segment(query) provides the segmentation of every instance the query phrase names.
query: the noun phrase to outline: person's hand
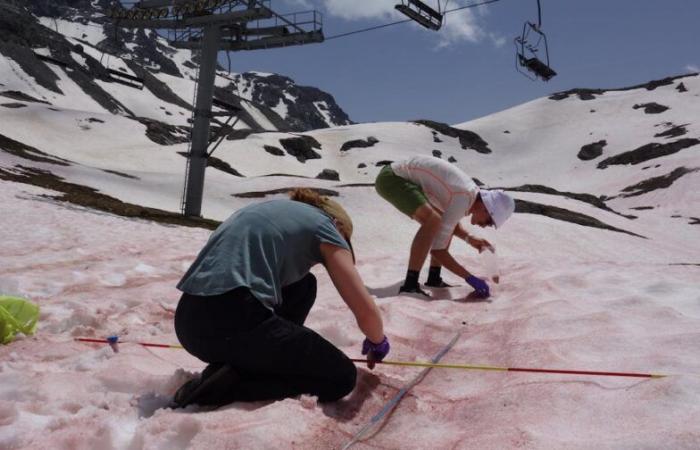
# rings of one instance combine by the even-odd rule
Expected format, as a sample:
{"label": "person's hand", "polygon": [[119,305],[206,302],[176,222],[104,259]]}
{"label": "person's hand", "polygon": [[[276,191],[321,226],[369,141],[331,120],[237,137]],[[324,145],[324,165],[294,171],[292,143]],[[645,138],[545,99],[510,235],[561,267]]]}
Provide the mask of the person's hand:
{"label": "person's hand", "polygon": [[481,298],[488,298],[490,295],[490,290],[488,284],[483,280],[473,275],[469,275],[465,280],[471,287],[473,287],[477,295]]}
{"label": "person's hand", "polygon": [[386,357],[390,350],[390,345],[388,340],[385,335],[380,343],[374,343],[367,338],[365,338],[362,347],[362,355],[367,355],[368,362],[367,363],[369,369],[373,369],[376,362],[381,361]]}
{"label": "person's hand", "polygon": [[489,250],[495,253],[495,249],[490,242],[484,239],[476,238],[469,235],[466,240],[469,245],[478,250],[479,254],[485,250]]}

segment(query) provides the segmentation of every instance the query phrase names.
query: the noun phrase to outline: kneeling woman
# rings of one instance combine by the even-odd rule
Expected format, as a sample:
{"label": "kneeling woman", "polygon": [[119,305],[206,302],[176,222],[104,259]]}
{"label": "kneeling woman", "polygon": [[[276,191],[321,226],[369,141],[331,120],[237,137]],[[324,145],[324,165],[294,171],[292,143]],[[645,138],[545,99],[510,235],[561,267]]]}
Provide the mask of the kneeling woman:
{"label": "kneeling woman", "polygon": [[319,262],[323,264],[340,295],[354,315],[360,329],[365,336],[361,352],[368,355],[370,365],[384,358],[389,350],[379,310],[366,289],[355,267],[350,238],[352,234],[352,221],[339,204],[308,189],[297,189],[291,193],[291,200],[274,200],[247,206],[239,210],[217,228],[177,287],[183,292],[175,314],[175,328],[179,341],[188,352],[209,364],[198,378],[188,381],[175,393],[174,406],[183,408],[189,404],[222,405],[233,402],[277,399],[304,394],[317,395],[320,401],[334,401],[350,393],[355,387],[356,369],[351,360],[327,340],[303,325],[316,296],[316,278],[308,271]]}

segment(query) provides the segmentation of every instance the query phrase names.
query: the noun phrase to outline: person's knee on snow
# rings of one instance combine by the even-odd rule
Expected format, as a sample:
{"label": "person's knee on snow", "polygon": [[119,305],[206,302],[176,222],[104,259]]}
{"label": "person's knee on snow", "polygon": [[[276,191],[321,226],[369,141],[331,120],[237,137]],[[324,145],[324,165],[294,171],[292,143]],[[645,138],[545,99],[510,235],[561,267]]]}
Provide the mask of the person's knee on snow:
{"label": "person's knee on snow", "polygon": [[339,371],[336,377],[327,386],[327,391],[319,394],[319,401],[324,402],[330,402],[339,400],[352,392],[356,386],[357,376],[357,370],[354,364],[348,359],[343,365],[343,369]]}

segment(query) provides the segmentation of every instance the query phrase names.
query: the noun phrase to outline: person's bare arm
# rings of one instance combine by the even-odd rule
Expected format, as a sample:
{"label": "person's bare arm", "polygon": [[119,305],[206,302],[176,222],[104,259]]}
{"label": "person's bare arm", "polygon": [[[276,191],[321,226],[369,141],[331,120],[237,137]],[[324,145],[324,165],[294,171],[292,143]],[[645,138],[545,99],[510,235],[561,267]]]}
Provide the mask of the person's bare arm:
{"label": "person's bare arm", "polygon": [[458,223],[454,231],[454,235],[462,239],[475,249],[480,253],[485,250],[490,250],[495,253],[495,250],[491,243],[485,239],[478,238],[469,234],[465,228],[463,227],[461,223]]}
{"label": "person's bare arm", "polygon": [[350,251],[332,244],[321,243],[321,251],[325,266],[333,283],[344,301],[355,316],[358,326],[368,339],[375,343],[381,342],[384,337],[383,325],[379,309],[370,295],[354,265]]}
{"label": "person's bare arm", "polygon": [[471,237],[467,231],[464,227],[461,223],[461,222],[456,225],[454,232],[454,235],[461,239],[466,241]]}

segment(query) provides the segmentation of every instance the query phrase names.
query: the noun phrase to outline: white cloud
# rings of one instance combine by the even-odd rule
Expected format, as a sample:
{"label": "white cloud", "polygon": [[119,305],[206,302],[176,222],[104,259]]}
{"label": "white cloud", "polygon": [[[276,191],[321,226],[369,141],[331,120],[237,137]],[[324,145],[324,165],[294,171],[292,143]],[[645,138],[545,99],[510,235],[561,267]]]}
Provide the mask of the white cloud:
{"label": "white cloud", "polygon": [[[390,22],[407,18],[402,14],[396,11],[394,6],[401,0],[367,0],[363,1],[351,0],[284,0],[289,6],[308,9],[315,8],[320,10],[328,17],[336,17],[350,21],[371,20]],[[443,28],[434,34],[439,49],[466,42],[474,43],[489,41],[496,47],[501,47],[508,41],[505,37],[486,31],[481,24],[482,18],[490,13],[489,6],[481,5],[474,8],[468,8],[445,14]],[[450,10],[473,3],[473,1],[463,0],[440,0],[440,5],[445,11],[445,5]],[[423,0],[428,6],[438,9],[438,0]]]}
{"label": "white cloud", "polygon": [[700,72],[700,66],[694,64],[690,64],[685,67],[687,71],[696,73]]}
{"label": "white cloud", "polygon": [[289,8],[317,9],[327,15],[348,20],[394,19],[398,17],[393,6],[401,0],[362,0],[358,1],[354,0],[283,0]]}
{"label": "white cloud", "polygon": [[442,48],[458,44],[464,42],[479,43],[477,42],[489,41],[496,47],[501,47],[507,43],[509,39],[501,35],[488,31],[481,25],[482,21],[481,18],[489,14],[489,10],[487,6],[483,5],[472,9],[465,9],[453,12],[446,15],[443,27],[439,35],[440,41],[437,48]]}
{"label": "white cloud", "polygon": [[285,3],[289,5],[290,7],[294,8],[313,9],[314,6],[312,2],[308,0],[285,0]]}
{"label": "white cloud", "polygon": [[384,19],[396,17],[394,7],[398,0],[372,0],[368,1],[346,0],[321,0],[327,13],[347,20],[370,19]]}
{"label": "white cloud", "polygon": [[484,39],[488,34],[477,24],[477,16],[471,9],[464,9],[449,14],[445,16],[442,29],[439,32],[440,40],[438,47],[445,47],[460,42],[465,41],[475,43]]}
{"label": "white cloud", "polygon": [[499,48],[504,46],[509,40],[509,38],[501,35],[498,35],[494,33],[489,33],[489,37],[493,43],[495,47]]}

